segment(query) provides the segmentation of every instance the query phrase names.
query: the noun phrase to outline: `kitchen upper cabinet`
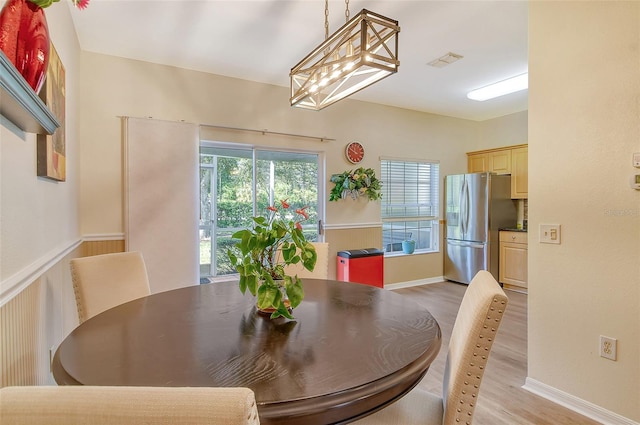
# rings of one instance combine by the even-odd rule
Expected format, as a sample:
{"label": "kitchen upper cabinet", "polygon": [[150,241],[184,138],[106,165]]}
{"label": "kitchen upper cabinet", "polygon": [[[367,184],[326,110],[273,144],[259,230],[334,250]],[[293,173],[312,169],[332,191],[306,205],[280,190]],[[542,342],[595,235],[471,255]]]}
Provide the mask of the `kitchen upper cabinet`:
{"label": "kitchen upper cabinet", "polygon": [[524,144],[481,151],[467,152],[468,164],[467,172],[471,173],[484,172],[492,172],[498,174],[511,174],[511,183],[512,199],[526,199],[528,195],[528,145]]}
{"label": "kitchen upper cabinet", "polygon": [[511,150],[500,150],[500,151],[489,152],[489,171],[498,174],[511,174],[512,157]]}
{"label": "kitchen upper cabinet", "polygon": [[528,147],[520,147],[522,148],[512,149],[511,154],[511,199],[528,199]]}
{"label": "kitchen upper cabinet", "polygon": [[492,172],[498,174],[511,174],[511,150],[497,150],[493,151],[480,153],[472,153],[468,154],[468,173],[481,172]]}
{"label": "kitchen upper cabinet", "polygon": [[484,153],[479,154],[468,154],[468,172],[471,173],[484,172],[489,170],[488,154]]}

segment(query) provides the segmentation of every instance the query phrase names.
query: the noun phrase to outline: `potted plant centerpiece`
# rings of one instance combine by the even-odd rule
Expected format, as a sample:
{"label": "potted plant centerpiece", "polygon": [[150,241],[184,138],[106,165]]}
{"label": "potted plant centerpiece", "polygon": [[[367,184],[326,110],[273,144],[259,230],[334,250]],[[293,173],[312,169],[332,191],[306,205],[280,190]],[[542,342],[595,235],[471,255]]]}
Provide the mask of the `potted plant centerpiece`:
{"label": "potted plant centerpiece", "polygon": [[313,245],[307,241],[302,231],[301,222],[309,218],[306,207],[295,210],[297,220],[285,218],[290,206],[284,199],[279,206],[274,205],[267,208],[268,216],[253,217],[254,225],[253,229],[245,229],[234,233],[231,238],[239,240],[233,250],[228,250],[227,255],[240,276],[239,287],[243,294],[249,289],[252,295],[257,296],[256,306],[260,312],[271,313],[271,318],[284,317],[293,319],[291,312],[305,298],[301,278],[285,275],[285,265],[301,263],[309,272],[314,269],[317,259],[317,254]]}

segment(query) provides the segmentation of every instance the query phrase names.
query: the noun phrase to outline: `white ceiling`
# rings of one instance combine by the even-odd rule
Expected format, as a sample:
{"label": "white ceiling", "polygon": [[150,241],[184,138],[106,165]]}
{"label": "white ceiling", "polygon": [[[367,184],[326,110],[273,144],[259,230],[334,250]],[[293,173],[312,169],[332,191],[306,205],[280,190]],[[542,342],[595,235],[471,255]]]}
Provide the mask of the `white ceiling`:
{"label": "white ceiling", "polygon": [[[252,1],[184,0],[92,0],[87,9],[71,11],[82,50],[151,62],[288,87],[290,69],[324,40],[324,0],[256,0]],[[483,102],[466,99],[466,92],[527,71],[527,47],[528,5],[526,1],[437,1],[415,0],[366,1],[350,0],[349,7],[352,17],[364,8],[399,21],[400,28],[398,55],[401,64],[397,73],[352,96],[356,99],[444,115],[480,121],[528,109],[526,91]],[[330,0],[329,5],[329,32],[333,34],[345,21],[345,3],[341,0]],[[465,58],[444,68],[430,67],[427,63],[449,52],[460,54]]]}

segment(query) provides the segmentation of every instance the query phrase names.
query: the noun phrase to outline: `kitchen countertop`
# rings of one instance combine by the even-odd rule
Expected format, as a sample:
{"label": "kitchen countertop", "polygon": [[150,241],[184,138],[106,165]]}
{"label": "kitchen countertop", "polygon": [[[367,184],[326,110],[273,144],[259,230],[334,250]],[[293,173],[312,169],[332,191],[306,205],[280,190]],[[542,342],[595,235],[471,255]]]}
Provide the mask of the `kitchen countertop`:
{"label": "kitchen countertop", "polygon": [[505,231],[518,232],[522,232],[526,233],[527,229],[508,228],[500,228],[499,231]]}

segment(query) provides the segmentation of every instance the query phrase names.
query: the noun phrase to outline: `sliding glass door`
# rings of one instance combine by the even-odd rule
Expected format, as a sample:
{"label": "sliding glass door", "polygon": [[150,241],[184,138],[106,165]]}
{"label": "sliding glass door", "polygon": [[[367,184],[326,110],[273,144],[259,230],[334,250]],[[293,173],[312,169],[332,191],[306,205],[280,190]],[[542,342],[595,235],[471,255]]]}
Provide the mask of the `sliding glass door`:
{"label": "sliding glass door", "polygon": [[231,236],[235,231],[253,226],[252,216],[266,214],[268,206],[285,199],[290,203],[290,212],[295,216],[295,209],[307,206],[310,217],[303,225],[303,229],[309,240],[319,240],[319,223],[322,216],[320,197],[320,156],[316,153],[259,149],[237,145],[218,145],[207,142],[202,142],[200,152],[200,270],[202,279],[236,273],[227,259],[226,251],[234,243]]}

